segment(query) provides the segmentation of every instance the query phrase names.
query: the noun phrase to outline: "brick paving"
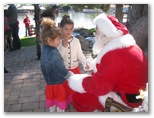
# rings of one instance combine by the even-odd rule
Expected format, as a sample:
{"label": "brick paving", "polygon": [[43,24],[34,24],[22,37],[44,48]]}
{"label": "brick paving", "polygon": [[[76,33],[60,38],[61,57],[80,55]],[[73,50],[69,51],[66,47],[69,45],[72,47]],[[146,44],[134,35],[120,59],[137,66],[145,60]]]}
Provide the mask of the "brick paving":
{"label": "brick paving", "polygon": [[[45,105],[45,96],[44,92],[45,88],[45,84],[46,84],[41,71],[40,66],[40,62],[37,58],[36,51],[36,46],[28,46],[12,52],[7,52],[9,51],[4,52],[4,65],[9,72],[4,74],[4,112],[49,112],[49,110]],[[72,103],[66,111],[67,112],[76,112],[73,105]]]}

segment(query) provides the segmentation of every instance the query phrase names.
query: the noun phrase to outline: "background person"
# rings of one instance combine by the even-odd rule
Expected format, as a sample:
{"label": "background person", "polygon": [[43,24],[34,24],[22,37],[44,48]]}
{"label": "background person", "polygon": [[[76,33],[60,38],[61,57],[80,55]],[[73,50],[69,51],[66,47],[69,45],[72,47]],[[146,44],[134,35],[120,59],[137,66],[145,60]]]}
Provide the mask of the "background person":
{"label": "background person", "polygon": [[11,30],[6,16],[4,16],[4,51],[6,51],[9,43],[11,42],[8,42],[8,38],[10,38],[11,32]]}
{"label": "background person", "polygon": [[27,14],[25,19],[24,17],[23,23],[25,24],[25,35],[27,38],[28,30],[28,29],[30,25],[30,20]]}
{"label": "background person", "polygon": [[7,16],[10,28],[11,28],[11,32],[13,39],[13,48],[9,51],[13,51],[21,48],[21,44],[20,39],[18,33],[19,31],[18,22],[17,18],[18,20],[18,12],[16,6],[13,4],[8,4],[10,5],[8,9],[4,14],[6,16]]}
{"label": "background person", "polygon": [[[12,41],[11,30],[8,22],[8,18],[4,15],[4,50],[6,51],[7,48],[11,49],[12,47]],[[4,14],[6,11],[7,10],[4,10]]]}
{"label": "background person", "polygon": [[41,17],[48,17],[52,19],[53,20],[55,20],[57,15],[58,15],[58,6],[54,5],[50,8],[47,8],[43,13],[42,11]]}
{"label": "background person", "polygon": [[[7,49],[8,44],[8,40],[7,40],[9,37],[11,33],[11,32],[8,21],[6,16],[4,16],[4,51],[8,50]],[[8,71],[4,66],[4,73],[8,73]]]}

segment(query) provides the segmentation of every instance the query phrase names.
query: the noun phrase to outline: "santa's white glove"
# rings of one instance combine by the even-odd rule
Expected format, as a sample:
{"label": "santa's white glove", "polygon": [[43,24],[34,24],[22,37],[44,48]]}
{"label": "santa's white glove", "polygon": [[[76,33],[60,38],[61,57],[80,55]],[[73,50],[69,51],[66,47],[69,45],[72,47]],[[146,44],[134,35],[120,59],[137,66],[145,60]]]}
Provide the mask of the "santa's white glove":
{"label": "santa's white glove", "polygon": [[77,92],[81,93],[85,93],[86,92],[83,87],[82,85],[83,79],[89,76],[88,74],[76,74],[72,76],[68,79],[68,84],[71,89]]}

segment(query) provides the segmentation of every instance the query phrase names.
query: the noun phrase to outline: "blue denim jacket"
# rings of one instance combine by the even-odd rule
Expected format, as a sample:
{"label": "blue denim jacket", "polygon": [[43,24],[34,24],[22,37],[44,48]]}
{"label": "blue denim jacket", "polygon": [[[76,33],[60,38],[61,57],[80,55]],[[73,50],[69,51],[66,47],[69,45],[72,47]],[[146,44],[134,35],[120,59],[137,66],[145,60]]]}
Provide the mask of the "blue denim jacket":
{"label": "blue denim jacket", "polygon": [[62,58],[60,54],[57,49],[58,48],[47,46],[49,45],[43,45],[43,50],[41,56],[41,66],[42,72],[47,84],[60,84],[64,82],[68,77],[69,79],[70,74],[68,70],[66,69]]}

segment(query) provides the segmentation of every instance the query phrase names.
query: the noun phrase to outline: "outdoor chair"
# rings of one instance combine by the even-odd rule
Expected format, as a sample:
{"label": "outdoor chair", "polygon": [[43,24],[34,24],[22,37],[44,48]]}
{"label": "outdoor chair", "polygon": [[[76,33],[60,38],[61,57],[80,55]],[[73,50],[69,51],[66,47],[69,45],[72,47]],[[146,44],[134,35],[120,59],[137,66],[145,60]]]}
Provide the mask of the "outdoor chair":
{"label": "outdoor chair", "polygon": [[[132,112],[132,109],[123,105],[122,104],[117,102],[112,99],[112,98],[108,97],[106,100],[104,113],[105,112]],[[116,107],[114,108],[118,108],[116,110],[110,111],[111,106]]]}

